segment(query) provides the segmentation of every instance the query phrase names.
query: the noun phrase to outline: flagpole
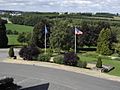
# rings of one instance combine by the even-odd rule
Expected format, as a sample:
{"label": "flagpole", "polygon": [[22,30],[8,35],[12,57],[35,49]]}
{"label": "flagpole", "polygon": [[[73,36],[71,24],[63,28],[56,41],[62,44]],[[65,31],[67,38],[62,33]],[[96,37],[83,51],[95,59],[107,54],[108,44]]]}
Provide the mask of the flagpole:
{"label": "flagpole", "polygon": [[[46,31],[45,32],[45,55],[46,53]],[[46,25],[45,24],[45,28],[46,30]]]}
{"label": "flagpole", "polygon": [[[76,32],[75,34],[75,55],[76,53]],[[76,27],[75,26],[75,28],[76,28]]]}

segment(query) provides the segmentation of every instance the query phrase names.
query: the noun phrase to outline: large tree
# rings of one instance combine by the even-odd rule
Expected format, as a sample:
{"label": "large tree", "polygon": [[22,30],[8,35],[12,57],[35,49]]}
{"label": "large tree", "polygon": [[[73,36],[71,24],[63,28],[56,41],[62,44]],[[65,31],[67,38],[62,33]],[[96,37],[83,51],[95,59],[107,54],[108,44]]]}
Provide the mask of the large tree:
{"label": "large tree", "polygon": [[7,47],[8,43],[8,39],[6,33],[6,28],[5,24],[8,22],[5,20],[0,19],[0,48],[4,48]]}
{"label": "large tree", "polygon": [[[102,30],[99,35],[97,45],[97,52],[103,55],[111,55],[112,54],[114,50],[112,49],[112,45],[114,42],[113,38],[112,38],[114,34],[112,34],[111,29],[107,29],[109,28],[105,29],[102,29]],[[115,37],[115,36],[114,35],[114,37]]]}
{"label": "large tree", "polygon": [[47,31],[47,37],[46,35],[47,39],[46,37],[47,41],[46,40],[47,44],[47,48],[49,45],[49,41],[50,33],[50,29],[52,26],[52,22],[48,21],[50,20],[44,19],[42,20],[38,23],[36,24],[33,30],[32,41],[31,39],[32,43],[33,43],[39,47],[43,48],[45,43],[44,40],[45,42],[45,24],[47,28],[48,33]]}
{"label": "large tree", "polygon": [[78,38],[78,44],[81,46],[88,46],[88,47],[92,46],[96,46],[97,45],[97,41],[100,31],[103,29],[109,28],[110,30],[110,24],[107,22],[98,22],[98,25],[97,26],[89,24],[88,21],[82,21],[81,23],[81,27],[79,28],[83,33],[83,35],[80,35]]}
{"label": "large tree", "polygon": [[65,20],[66,21],[60,21],[55,24],[52,30],[52,32],[50,36],[50,46],[55,49],[58,48],[64,50],[69,50],[70,48],[74,48],[74,31],[73,27],[70,26],[70,23]]}

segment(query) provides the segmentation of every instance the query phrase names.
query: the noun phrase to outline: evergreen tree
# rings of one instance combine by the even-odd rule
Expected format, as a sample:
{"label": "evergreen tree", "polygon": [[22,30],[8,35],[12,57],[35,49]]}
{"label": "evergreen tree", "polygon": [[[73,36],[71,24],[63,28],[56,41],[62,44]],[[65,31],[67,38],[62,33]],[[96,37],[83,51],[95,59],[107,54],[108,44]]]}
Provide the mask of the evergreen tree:
{"label": "evergreen tree", "polygon": [[96,67],[98,68],[102,68],[102,61],[100,56],[97,61]]}
{"label": "evergreen tree", "polygon": [[99,54],[106,55],[111,55],[113,52],[112,48],[112,44],[113,42],[111,36],[112,38],[112,35],[111,30],[107,28],[108,29],[102,29],[102,30],[99,35],[97,45],[97,51]]}
{"label": "evergreen tree", "polygon": [[10,47],[9,52],[9,57],[14,57],[14,52],[13,47]]}
{"label": "evergreen tree", "polygon": [[7,47],[8,41],[8,39],[6,33],[6,28],[5,24],[8,22],[5,20],[0,19],[0,48],[4,48]]}

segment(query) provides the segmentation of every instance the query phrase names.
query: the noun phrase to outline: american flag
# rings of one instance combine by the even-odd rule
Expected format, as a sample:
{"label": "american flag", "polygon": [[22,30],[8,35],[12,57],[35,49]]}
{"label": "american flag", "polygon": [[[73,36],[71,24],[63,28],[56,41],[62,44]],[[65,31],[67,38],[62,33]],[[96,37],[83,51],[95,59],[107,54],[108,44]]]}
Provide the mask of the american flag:
{"label": "american flag", "polygon": [[75,34],[78,35],[82,34],[84,33],[76,28],[75,29]]}

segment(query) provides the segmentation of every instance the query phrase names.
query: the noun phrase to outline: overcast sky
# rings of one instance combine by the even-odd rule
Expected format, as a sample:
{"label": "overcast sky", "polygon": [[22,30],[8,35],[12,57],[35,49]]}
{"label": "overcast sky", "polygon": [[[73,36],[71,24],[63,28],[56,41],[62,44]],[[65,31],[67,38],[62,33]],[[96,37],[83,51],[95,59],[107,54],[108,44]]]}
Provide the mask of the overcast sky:
{"label": "overcast sky", "polygon": [[118,13],[116,12],[120,13],[120,0],[0,0],[0,9],[3,10],[14,10],[29,11],[34,11],[49,12],[105,12]]}

